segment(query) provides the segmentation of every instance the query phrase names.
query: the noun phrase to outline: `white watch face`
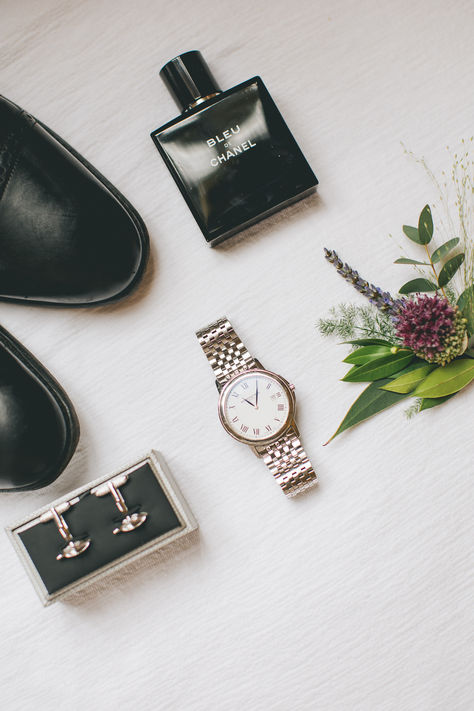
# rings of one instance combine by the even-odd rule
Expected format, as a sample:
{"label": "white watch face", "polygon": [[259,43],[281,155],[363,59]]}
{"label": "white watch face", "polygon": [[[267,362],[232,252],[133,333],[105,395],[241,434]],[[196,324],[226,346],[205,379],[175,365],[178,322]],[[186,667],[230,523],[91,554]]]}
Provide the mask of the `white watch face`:
{"label": "white watch face", "polygon": [[265,371],[250,371],[237,377],[223,390],[219,407],[220,417],[225,428],[238,439],[256,442],[276,437],[280,431],[286,427],[290,413],[291,406],[290,397],[286,387],[275,377]]}

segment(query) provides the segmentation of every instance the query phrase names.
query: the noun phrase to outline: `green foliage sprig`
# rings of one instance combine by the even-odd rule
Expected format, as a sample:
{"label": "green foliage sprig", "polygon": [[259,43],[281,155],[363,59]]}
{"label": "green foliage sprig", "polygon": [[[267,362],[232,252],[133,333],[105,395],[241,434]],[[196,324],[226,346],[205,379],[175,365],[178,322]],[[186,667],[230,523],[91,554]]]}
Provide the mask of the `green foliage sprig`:
{"label": "green foliage sprig", "polygon": [[[421,212],[417,228],[411,226],[403,225],[403,232],[412,241],[424,247],[429,262],[421,262],[417,260],[406,258],[395,259],[395,264],[410,264],[420,266],[429,266],[434,276],[434,281],[426,278],[417,278],[406,283],[400,287],[399,293],[405,295],[414,293],[433,292],[440,290],[447,299],[444,288],[452,279],[465,260],[465,253],[460,251],[453,256],[449,256],[458,245],[460,241],[457,237],[451,238],[431,253],[428,248],[433,236],[433,223],[430,205],[426,205]],[[467,298],[466,289],[457,301],[462,298],[463,306]],[[435,264],[441,264],[441,270],[437,271]],[[472,289],[472,284],[468,288]]]}
{"label": "green foliage sprig", "polygon": [[381,338],[387,340],[396,340],[394,325],[388,315],[371,306],[342,303],[330,309],[328,317],[319,320],[318,327],[323,336],[335,336],[343,340],[359,338]]}

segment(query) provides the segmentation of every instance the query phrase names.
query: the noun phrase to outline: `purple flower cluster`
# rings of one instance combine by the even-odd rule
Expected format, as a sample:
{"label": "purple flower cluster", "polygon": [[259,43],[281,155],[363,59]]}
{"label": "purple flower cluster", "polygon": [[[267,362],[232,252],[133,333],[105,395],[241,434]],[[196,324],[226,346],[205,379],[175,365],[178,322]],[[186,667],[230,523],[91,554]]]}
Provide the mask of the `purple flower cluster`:
{"label": "purple flower cluster", "polygon": [[353,285],[355,289],[367,297],[372,304],[381,310],[386,312],[395,317],[404,303],[404,300],[397,299],[393,299],[390,293],[384,291],[370,283],[360,277],[358,272],[342,261],[334,250],[329,250],[325,248],[325,258],[336,267],[337,272],[347,281]]}
{"label": "purple flower cluster", "polygon": [[455,310],[446,299],[436,296],[419,295],[416,299],[406,300],[403,307],[394,320],[397,334],[405,346],[410,348],[415,352],[423,353],[425,357],[430,357],[444,350],[446,339],[452,332],[454,328]]}

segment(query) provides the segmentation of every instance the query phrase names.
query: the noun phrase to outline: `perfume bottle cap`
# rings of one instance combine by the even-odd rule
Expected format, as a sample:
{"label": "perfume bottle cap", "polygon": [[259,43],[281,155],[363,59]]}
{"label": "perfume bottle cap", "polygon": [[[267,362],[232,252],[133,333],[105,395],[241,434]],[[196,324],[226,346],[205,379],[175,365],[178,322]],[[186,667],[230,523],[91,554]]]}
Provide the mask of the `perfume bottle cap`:
{"label": "perfume bottle cap", "polygon": [[160,71],[160,75],[181,111],[188,109],[199,103],[220,93],[221,90],[204,59],[199,51],[194,50],[179,55],[164,65]]}

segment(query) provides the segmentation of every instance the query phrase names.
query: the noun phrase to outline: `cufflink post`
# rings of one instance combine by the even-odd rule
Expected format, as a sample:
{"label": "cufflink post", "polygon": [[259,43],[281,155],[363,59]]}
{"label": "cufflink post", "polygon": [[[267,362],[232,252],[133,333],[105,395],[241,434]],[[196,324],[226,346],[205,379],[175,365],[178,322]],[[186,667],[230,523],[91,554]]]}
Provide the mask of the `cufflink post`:
{"label": "cufflink post", "polygon": [[79,501],[79,496],[69,502],[65,502],[55,507],[52,507],[46,512],[40,516],[40,523],[46,523],[52,520],[55,524],[61,537],[66,543],[66,544],[60,551],[56,557],[57,561],[77,557],[86,551],[89,547],[91,542],[91,538],[75,539],[73,536],[63,516],[63,514]]}
{"label": "cufflink post", "polygon": [[122,494],[119,489],[128,481],[128,475],[120,475],[92,489],[91,494],[100,497],[108,495],[112,495],[114,502],[120,513],[124,515],[119,525],[112,530],[114,534],[124,533],[134,531],[146,521],[148,516],[147,512],[141,511],[130,513],[127,505]]}

